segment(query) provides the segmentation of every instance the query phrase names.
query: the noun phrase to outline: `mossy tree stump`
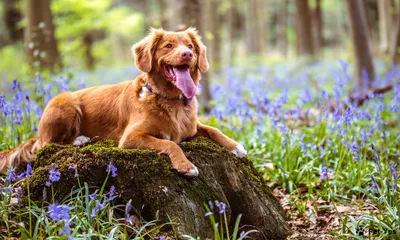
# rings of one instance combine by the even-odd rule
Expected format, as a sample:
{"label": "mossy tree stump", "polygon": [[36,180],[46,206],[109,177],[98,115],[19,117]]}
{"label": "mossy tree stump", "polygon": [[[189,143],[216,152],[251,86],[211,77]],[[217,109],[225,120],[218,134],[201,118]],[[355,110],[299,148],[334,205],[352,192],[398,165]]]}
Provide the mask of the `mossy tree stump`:
{"label": "mossy tree stump", "polygon": [[179,223],[175,229],[182,235],[198,236],[203,239],[212,237],[212,228],[208,217],[204,216],[206,212],[204,206],[209,200],[217,200],[226,203],[228,220],[233,227],[237,215],[242,214],[241,226],[245,225],[260,232],[252,236],[256,239],[283,239],[290,234],[290,230],[285,221],[283,211],[279,203],[271,193],[262,177],[253,166],[252,162],[246,158],[239,159],[209,139],[203,138],[198,138],[180,144],[188,159],[196,165],[200,172],[199,177],[190,179],[181,176],[173,169],[168,157],[149,150],[124,150],[117,148],[117,142],[107,140],[80,147],[51,144],[41,149],[34,164],[35,171],[30,179],[30,188],[32,197],[37,200],[41,198],[52,162],[56,162],[57,168],[61,173],[61,180],[54,184],[57,199],[61,199],[70,193],[72,188],[76,187],[77,180],[69,166],[76,164],[78,168],[80,182],[86,182],[91,186],[101,187],[107,176],[106,167],[110,162],[118,168],[117,176],[108,180],[108,185],[115,185],[120,199],[125,202],[132,200],[133,207],[140,210],[141,216],[147,220],[153,220],[158,216],[161,221],[167,222],[172,219]]}

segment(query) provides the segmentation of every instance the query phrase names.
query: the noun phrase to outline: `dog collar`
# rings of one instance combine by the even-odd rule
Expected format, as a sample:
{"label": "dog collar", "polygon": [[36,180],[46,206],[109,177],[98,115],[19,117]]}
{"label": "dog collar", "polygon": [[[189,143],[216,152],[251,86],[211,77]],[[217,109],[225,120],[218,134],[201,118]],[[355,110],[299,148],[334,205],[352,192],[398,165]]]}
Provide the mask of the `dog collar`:
{"label": "dog collar", "polygon": [[181,95],[177,97],[171,98],[163,95],[154,91],[152,87],[151,87],[149,83],[146,83],[144,87],[151,93],[165,100],[173,101],[176,100],[183,100],[184,105],[187,106],[190,104],[193,98],[186,98],[186,97]]}

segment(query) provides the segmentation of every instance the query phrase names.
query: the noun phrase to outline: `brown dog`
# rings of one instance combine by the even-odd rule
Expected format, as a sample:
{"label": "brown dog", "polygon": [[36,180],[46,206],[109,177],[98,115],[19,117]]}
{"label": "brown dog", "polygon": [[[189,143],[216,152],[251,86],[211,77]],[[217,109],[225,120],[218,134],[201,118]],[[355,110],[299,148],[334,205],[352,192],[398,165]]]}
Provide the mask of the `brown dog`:
{"label": "brown dog", "polygon": [[165,153],[170,157],[173,167],[180,173],[188,177],[198,176],[198,170],[185,156],[177,143],[194,136],[205,136],[214,140],[239,157],[243,157],[246,153],[245,149],[239,144],[226,136],[217,129],[201,124],[197,118],[197,103],[195,95],[202,72],[207,71],[209,67],[206,57],[206,48],[201,41],[195,29],[190,28],[185,31],[179,32],[167,32],[160,29],[152,29],[150,34],[145,39],[133,46],[137,66],[143,73],[133,81],[127,81],[113,85],[107,85],[89,88],[74,92],[63,93],[51,100],[45,110],[39,125],[39,136],[30,140],[14,149],[3,152],[3,159],[0,159],[0,171],[5,174],[8,167],[33,161],[37,150],[49,143],[56,143],[71,144],[80,134],[91,138],[97,136],[101,139],[110,139],[119,140],[119,148],[142,148],[155,150],[160,153]]}

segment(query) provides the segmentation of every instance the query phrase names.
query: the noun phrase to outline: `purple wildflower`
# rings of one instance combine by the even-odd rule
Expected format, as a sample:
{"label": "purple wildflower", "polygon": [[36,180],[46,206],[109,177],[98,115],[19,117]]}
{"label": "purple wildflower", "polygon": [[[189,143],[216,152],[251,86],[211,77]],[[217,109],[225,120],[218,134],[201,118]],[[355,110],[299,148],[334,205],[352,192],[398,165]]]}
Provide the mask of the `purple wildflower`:
{"label": "purple wildflower", "polygon": [[131,200],[129,200],[125,207],[126,221],[128,223],[130,223],[130,213],[129,213],[131,210],[132,209]]}
{"label": "purple wildflower", "polygon": [[319,173],[320,175],[320,179],[323,181],[329,178],[327,177],[332,174],[334,172],[333,169],[329,168],[326,167],[326,163],[324,161],[324,166],[320,169]]}
{"label": "purple wildflower", "polygon": [[32,169],[31,164],[28,164],[26,170],[19,175],[18,177],[20,178],[25,177],[29,178],[32,174],[33,170]]}
{"label": "purple wildflower", "polygon": [[16,168],[12,167],[14,168],[9,168],[8,173],[5,179],[5,182],[11,182],[15,180],[16,176],[15,172],[16,170]]}
{"label": "purple wildflower", "polygon": [[60,222],[64,222],[64,225],[60,232],[61,235],[69,235],[70,233],[70,225],[69,227],[70,221],[70,216],[69,212],[72,208],[71,206],[65,205],[59,205],[58,202],[56,202],[48,207],[49,211],[49,215],[51,219],[59,223]]}
{"label": "purple wildflower", "polygon": [[225,213],[226,209],[226,204],[223,202],[218,202],[216,199],[215,204],[219,209],[219,213],[221,214]]}
{"label": "purple wildflower", "polygon": [[206,212],[204,216],[207,217],[213,214],[213,212]]}
{"label": "purple wildflower", "polygon": [[23,194],[22,189],[21,187],[17,187],[15,190],[17,195],[17,204],[20,205],[21,201],[21,197]]}
{"label": "purple wildflower", "polygon": [[54,163],[52,163],[51,168],[49,172],[49,181],[46,182],[46,186],[50,187],[52,183],[56,182],[60,180],[60,175],[61,175],[59,171],[56,170],[56,164]]}
{"label": "purple wildflower", "polygon": [[115,193],[115,187],[113,184],[110,188],[109,195],[109,200],[110,200],[114,199],[115,195],[114,197]]}
{"label": "purple wildflower", "polygon": [[96,199],[95,206],[92,210],[91,215],[91,217],[95,217],[97,213],[97,212],[104,209],[104,205],[102,204],[97,200]]}
{"label": "purple wildflower", "polygon": [[48,210],[49,208],[49,215],[51,219],[57,222],[59,222],[63,220],[67,221],[71,220],[70,219],[69,211],[73,208],[71,206],[65,205],[60,205],[57,201],[56,203],[49,205]]}
{"label": "purple wildflower", "polygon": [[307,152],[307,148],[305,143],[304,140],[300,140],[300,144],[303,156],[304,154],[305,156]]}
{"label": "purple wildflower", "polygon": [[110,162],[107,166],[106,172],[109,173],[111,172],[111,176],[114,177],[118,176],[117,175],[116,170],[117,172],[117,168],[111,163]]}
{"label": "purple wildflower", "polygon": [[396,191],[397,189],[397,181],[398,177],[397,170],[397,163],[396,163],[392,161],[389,164],[390,167],[389,168],[394,182],[392,188],[393,191]]}
{"label": "purple wildflower", "polygon": [[374,155],[373,159],[376,165],[376,172],[380,172],[379,165],[379,156],[374,145],[374,144],[371,143],[371,146],[370,144],[372,151],[373,149]]}
{"label": "purple wildflower", "polygon": [[90,194],[89,197],[92,201],[96,200],[98,191],[98,188],[94,193]]}
{"label": "purple wildflower", "polygon": [[373,182],[372,187],[371,185],[371,190],[377,190],[377,183],[376,178],[372,175],[374,174],[371,174],[371,178]]}

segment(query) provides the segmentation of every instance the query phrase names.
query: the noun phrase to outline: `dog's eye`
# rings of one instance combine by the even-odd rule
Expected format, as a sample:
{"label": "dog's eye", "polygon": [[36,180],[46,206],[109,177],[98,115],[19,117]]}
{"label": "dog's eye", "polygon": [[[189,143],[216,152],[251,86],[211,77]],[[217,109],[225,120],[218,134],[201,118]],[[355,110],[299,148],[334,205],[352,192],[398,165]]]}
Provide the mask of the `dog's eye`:
{"label": "dog's eye", "polygon": [[189,44],[188,47],[190,49],[194,48],[193,47],[192,44]]}
{"label": "dog's eye", "polygon": [[172,44],[168,44],[164,47],[168,48],[172,48]]}

